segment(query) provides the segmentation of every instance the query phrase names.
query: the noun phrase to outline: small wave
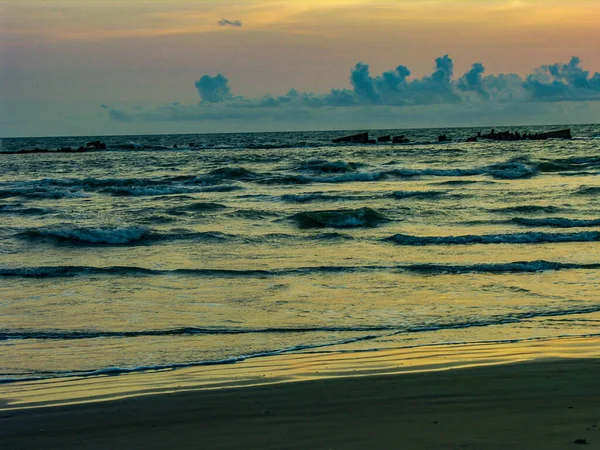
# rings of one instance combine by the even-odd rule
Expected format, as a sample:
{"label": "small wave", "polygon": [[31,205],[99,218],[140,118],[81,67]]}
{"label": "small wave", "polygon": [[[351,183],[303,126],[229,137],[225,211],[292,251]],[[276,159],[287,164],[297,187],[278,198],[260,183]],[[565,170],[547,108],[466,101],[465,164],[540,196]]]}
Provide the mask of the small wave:
{"label": "small wave", "polygon": [[379,212],[367,207],[358,209],[321,211],[303,212],[291,216],[291,220],[295,221],[300,228],[325,228],[329,227],[334,228],[374,227],[389,220]]}
{"label": "small wave", "polygon": [[359,327],[281,327],[249,329],[245,328],[214,328],[186,327],[170,329],[156,330],[124,331],[101,331],[87,330],[65,331],[0,331],[0,340],[20,339],[61,340],[75,340],[105,338],[131,338],[151,336],[211,335],[267,334],[306,333],[316,333],[373,332],[395,330],[397,327],[385,326]]}
{"label": "small wave", "polygon": [[[286,268],[266,270],[256,269],[204,269],[200,268],[192,269],[152,269],[128,266],[109,266],[105,267],[85,266],[53,266],[0,268],[0,277],[35,278],[65,278],[83,276],[140,276],[144,277],[176,275],[190,277],[234,278],[239,277],[269,277],[320,274],[345,273],[366,273],[380,271],[428,274],[501,273],[526,273],[546,271],[571,270],[593,270],[600,269],[600,263],[579,264],[538,260],[503,263],[486,263],[467,265],[416,264],[400,265],[333,266],[321,266]],[[317,235],[314,239],[345,239],[347,236],[336,233],[325,233]]]}
{"label": "small wave", "polygon": [[363,200],[364,196],[347,195],[335,194],[328,194],[321,192],[314,192],[316,193],[300,194],[285,194],[280,197],[282,201],[292,203],[305,203],[321,201],[336,201],[359,200]]}
{"label": "small wave", "polygon": [[521,179],[530,178],[538,174],[538,167],[527,165],[527,164],[515,161],[509,161],[488,166],[487,171],[493,178],[502,179]]}
{"label": "small wave", "polygon": [[0,205],[0,214],[25,215],[44,215],[49,214],[54,212],[52,209],[48,208],[30,207],[26,207],[21,204],[6,204],[4,205]]}
{"label": "small wave", "polygon": [[589,220],[581,219],[555,218],[528,218],[516,217],[510,220],[512,222],[521,225],[527,226],[542,227],[568,228],[585,227],[591,227],[600,226],[600,219],[587,219]]}
{"label": "small wave", "polygon": [[548,271],[569,270],[575,270],[579,269],[590,270],[600,269],[600,263],[582,264],[553,262],[541,260],[535,261],[525,261],[505,263],[491,264],[456,265],[418,264],[402,267],[408,271],[427,274],[455,274],[478,273],[531,273]]}
{"label": "small wave", "polygon": [[215,169],[207,174],[212,177],[224,179],[243,180],[253,180],[259,176],[255,173],[242,167],[222,167],[224,168]]}
{"label": "small wave", "polygon": [[482,244],[527,244],[550,243],[573,242],[587,242],[600,241],[600,232],[557,233],[531,232],[526,233],[506,234],[472,235],[454,236],[427,236],[421,237],[402,234],[397,234],[383,240],[389,241],[399,245],[414,246],[439,245],[459,245]]}
{"label": "small wave", "polygon": [[393,198],[398,199],[433,199],[438,198],[447,194],[447,192],[443,191],[397,191],[389,195]]}
{"label": "small wave", "polygon": [[449,181],[444,181],[440,182],[432,183],[438,186],[462,186],[476,184],[492,184],[495,182],[491,181],[467,180],[447,180]]}
{"label": "small wave", "polygon": [[136,242],[150,236],[151,232],[148,228],[136,226],[126,227],[107,226],[103,227],[93,228],[75,227],[65,226],[63,227],[41,228],[29,230],[19,234],[19,236],[31,239],[48,238],[76,243],[120,245]]}
{"label": "small wave", "polygon": [[314,160],[308,160],[297,170],[318,172],[327,173],[340,173],[353,172],[358,168],[362,166],[362,164],[340,161]]}
{"label": "small wave", "polygon": [[186,185],[165,185],[161,186],[150,186],[146,187],[134,186],[112,186],[104,188],[99,192],[110,194],[116,196],[157,196],[187,194],[213,192],[228,192],[243,189],[243,186],[229,185],[201,186]]}
{"label": "small wave", "polygon": [[577,157],[561,158],[539,162],[537,165],[540,172],[557,172],[580,171],[592,168],[596,168],[600,166],[600,157],[596,156],[590,156],[588,157]]}
{"label": "small wave", "polygon": [[300,185],[309,184],[313,181],[311,178],[301,175],[284,175],[280,176],[265,177],[254,181],[259,184],[270,185],[279,185],[296,184]]}
{"label": "small wave", "polygon": [[[290,347],[268,350],[216,360],[193,361],[131,367],[109,367],[86,371],[65,371],[22,377],[1,378],[0,383],[5,384],[19,382],[58,378],[109,376],[130,373],[169,370],[195,366],[233,364],[252,358],[269,357],[307,350],[337,346],[402,334],[433,332],[456,329],[477,328],[498,325],[513,324],[536,318],[587,314],[600,311],[600,307],[594,306],[568,310],[551,310],[529,311],[489,317],[485,319],[457,322],[431,323],[408,327],[393,326],[353,327],[330,328],[326,327],[306,328],[239,330],[246,333],[309,333],[313,332],[354,333],[370,333],[365,335],[334,339],[314,344],[301,344]],[[215,330],[190,327],[170,330],[153,330],[137,332],[83,331],[16,331],[0,332],[0,339],[53,339],[62,340],[107,338],[114,337],[119,338],[151,336],[161,336],[171,332],[171,336],[196,334],[205,335],[207,330],[214,334]],[[217,331],[225,331],[229,335],[231,328]]]}
{"label": "small wave", "polygon": [[575,193],[579,195],[596,195],[600,194],[600,186],[580,186]]}
{"label": "small wave", "polygon": [[227,214],[228,216],[242,219],[257,220],[261,220],[268,219],[276,217],[280,217],[278,213],[272,211],[251,209],[239,209]]}
{"label": "small wave", "polygon": [[385,178],[386,174],[383,172],[357,172],[355,173],[349,173],[341,175],[325,177],[317,177],[309,179],[313,182],[320,183],[335,183],[358,182],[367,182],[378,181]]}
{"label": "small wave", "polygon": [[74,198],[86,198],[87,196],[83,191],[76,189],[63,189],[45,188],[33,186],[26,187],[19,187],[4,189],[0,189],[0,198],[22,197],[30,199],[51,199]]}
{"label": "small wave", "polygon": [[515,206],[493,209],[488,210],[491,212],[500,213],[519,213],[524,214],[528,213],[532,214],[543,213],[549,213],[547,214],[562,212],[564,208],[553,206],[527,205],[518,205],[520,206]]}
{"label": "small wave", "polygon": [[220,211],[228,208],[226,206],[218,203],[208,202],[197,202],[189,204],[180,206],[167,210],[167,213],[173,215],[183,215],[189,213],[199,213]]}
{"label": "small wave", "polygon": [[385,172],[385,174],[402,178],[410,178],[424,176],[449,177],[454,177],[471,176],[482,175],[486,173],[484,169],[395,169]]}

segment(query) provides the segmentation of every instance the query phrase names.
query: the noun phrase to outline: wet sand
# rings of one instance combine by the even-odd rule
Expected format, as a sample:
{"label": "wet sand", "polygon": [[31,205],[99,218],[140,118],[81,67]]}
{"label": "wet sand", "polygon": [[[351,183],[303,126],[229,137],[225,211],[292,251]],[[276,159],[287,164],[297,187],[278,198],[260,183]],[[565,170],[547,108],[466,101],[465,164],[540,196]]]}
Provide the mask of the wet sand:
{"label": "wet sand", "polygon": [[582,448],[600,448],[600,359],[554,359],[483,367],[406,374],[333,378],[241,388],[189,391],[132,397],[119,400],[39,408],[3,410],[0,414],[0,441],[3,449],[55,448],[62,449],[200,448],[205,449],[450,449],[559,449],[578,448],[577,439],[589,444]]}

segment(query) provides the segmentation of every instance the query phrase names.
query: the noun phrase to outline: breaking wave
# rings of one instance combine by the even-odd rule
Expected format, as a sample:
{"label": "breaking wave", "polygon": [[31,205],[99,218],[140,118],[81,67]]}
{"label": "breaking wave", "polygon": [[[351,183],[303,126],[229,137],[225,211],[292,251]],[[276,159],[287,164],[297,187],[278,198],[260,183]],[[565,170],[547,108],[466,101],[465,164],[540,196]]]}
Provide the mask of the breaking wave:
{"label": "breaking wave", "polygon": [[41,238],[49,238],[76,243],[120,245],[133,243],[142,240],[151,235],[151,230],[147,228],[138,226],[124,227],[110,227],[110,226],[94,228],[74,227],[65,226],[63,227],[41,228],[29,230],[19,234],[19,236],[32,239]]}
{"label": "breaking wave", "polygon": [[384,215],[368,207],[358,209],[319,211],[303,212],[293,215],[290,219],[294,221],[301,228],[345,228],[368,227],[374,227],[389,220]]}
{"label": "breaking wave", "polygon": [[354,171],[364,165],[362,164],[342,161],[313,160],[308,160],[297,170],[318,172],[327,173],[341,173],[350,172]]}

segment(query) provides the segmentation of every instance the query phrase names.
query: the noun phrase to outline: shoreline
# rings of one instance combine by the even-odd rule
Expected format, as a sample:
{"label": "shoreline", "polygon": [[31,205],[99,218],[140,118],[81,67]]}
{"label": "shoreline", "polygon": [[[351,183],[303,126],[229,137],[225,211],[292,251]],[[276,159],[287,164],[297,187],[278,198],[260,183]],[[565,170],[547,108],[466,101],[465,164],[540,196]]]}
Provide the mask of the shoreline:
{"label": "shoreline", "polygon": [[402,448],[419,449],[520,449],[524,448],[563,449],[579,443],[597,445],[600,441],[600,358],[539,360],[492,366],[404,374],[321,379],[298,383],[286,383],[244,388],[189,391],[45,408],[23,409],[0,413],[0,439],[4,448],[13,450],[34,448],[59,449],[104,449],[188,447],[218,449],[364,449],[369,448],[392,449]]}
{"label": "shoreline", "polygon": [[544,361],[578,359],[600,360],[600,335],[587,336],[565,336],[558,338],[540,338],[517,341],[483,341],[471,343],[451,343],[363,350],[359,348],[351,350],[333,347],[323,351],[309,350],[247,359],[231,364],[196,365],[184,368],[91,376],[77,376],[0,384],[0,412],[61,406],[86,403],[108,402],[137,397],[201,391],[238,389],[330,379],[340,379],[434,372]]}

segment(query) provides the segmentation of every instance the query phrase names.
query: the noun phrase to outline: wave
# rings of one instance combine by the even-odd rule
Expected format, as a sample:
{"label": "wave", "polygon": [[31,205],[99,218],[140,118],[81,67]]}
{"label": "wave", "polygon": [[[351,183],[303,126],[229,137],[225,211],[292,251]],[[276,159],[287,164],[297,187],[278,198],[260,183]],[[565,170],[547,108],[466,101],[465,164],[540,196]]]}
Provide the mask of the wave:
{"label": "wave", "polygon": [[128,244],[143,240],[151,235],[151,230],[147,228],[137,226],[123,227],[109,226],[94,228],[64,226],[60,227],[42,228],[28,230],[21,233],[17,236],[30,239],[49,238],[76,243],[95,244],[104,244],[117,245]]}
{"label": "wave", "polygon": [[396,199],[435,199],[448,194],[448,192],[444,191],[396,191],[389,196]]}
{"label": "wave", "polygon": [[600,219],[579,219],[557,218],[528,218],[516,217],[510,220],[512,222],[521,225],[527,226],[542,227],[568,228],[587,227],[593,227],[600,226]]}
{"label": "wave", "polygon": [[242,219],[255,220],[261,220],[279,217],[278,213],[272,211],[251,209],[239,209],[234,211],[227,214],[230,217],[234,217]]}
{"label": "wave", "polygon": [[596,156],[590,156],[586,157],[578,157],[560,158],[549,160],[539,162],[537,166],[540,172],[555,172],[580,171],[592,168],[596,168],[600,167],[600,157]]}
{"label": "wave", "polygon": [[532,214],[543,213],[549,213],[547,214],[562,212],[564,208],[553,206],[527,205],[520,205],[518,206],[514,206],[494,209],[490,209],[487,211],[498,213],[519,213],[524,214],[528,213]]}
{"label": "wave", "polygon": [[220,211],[228,208],[226,206],[218,203],[208,202],[196,202],[189,204],[180,206],[168,209],[166,213],[173,215],[183,215],[189,213],[199,213]]}
{"label": "wave", "polygon": [[285,194],[280,197],[282,201],[290,203],[305,203],[321,201],[340,201],[363,200],[365,199],[365,196],[353,195],[329,194],[321,192],[313,192],[315,193],[301,194]]}
{"label": "wave", "polygon": [[208,176],[216,178],[226,179],[241,180],[252,180],[258,177],[256,173],[242,167],[224,167],[222,168],[216,169],[208,173]]}
{"label": "wave", "polygon": [[110,194],[116,196],[158,196],[180,194],[207,193],[210,192],[227,192],[245,189],[242,186],[234,185],[196,186],[190,185],[166,185],[162,186],[151,186],[147,187],[131,186],[114,187],[114,186],[104,188],[100,192]]}
{"label": "wave", "polygon": [[550,243],[573,242],[589,242],[600,241],[600,232],[557,233],[533,232],[525,232],[527,233],[504,234],[474,235],[450,236],[427,236],[421,237],[402,234],[397,234],[383,240],[389,241],[399,245],[414,246],[441,245],[459,245],[482,244],[527,244]]}
{"label": "wave", "polygon": [[528,165],[524,163],[515,161],[509,161],[507,162],[499,163],[488,166],[487,171],[493,178],[502,179],[521,179],[530,178],[538,174],[538,168],[535,166]]}
{"label": "wave", "polygon": [[352,172],[364,165],[362,164],[342,161],[332,161],[322,160],[316,159],[318,160],[311,160],[307,161],[296,170],[309,171],[327,173],[339,173]]}
{"label": "wave", "polygon": [[51,199],[74,198],[85,198],[89,196],[79,189],[56,189],[31,186],[27,186],[25,187],[17,187],[5,189],[0,189],[0,198],[22,197],[32,199]]}
{"label": "wave", "polygon": [[[547,271],[572,270],[595,270],[600,269],[600,263],[589,263],[585,264],[556,262],[541,260],[501,263],[486,263],[466,265],[421,264],[391,265],[341,266],[321,266],[286,268],[266,270],[268,269],[206,269],[202,268],[190,269],[153,269],[131,266],[108,266],[104,267],[88,266],[50,266],[28,267],[0,267],[0,277],[35,278],[65,278],[83,276],[140,276],[145,277],[175,275],[191,277],[221,277],[225,278],[246,277],[270,277],[319,274],[354,273],[366,273],[379,271],[415,273],[432,275],[441,274],[496,273],[531,273]],[[345,237],[336,233],[331,233],[318,236],[323,239],[337,239]]]}
{"label": "wave", "polygon": [[0,214],[26,215],[43,215],[50,214],[54,212],[51,208],[30,207],[26,207],[21,204],[16,204],[8,204],[0,205]]}
{"label": "wave", "polygon": [[600,186],[581,186],[576,190],[575,194],[582,195],[596,195],[600,194]]}
{"label": "wave", "polygon": [[[185,327],[165,329],[130,331],[82,330],[0,330],[0,340],[26,340],[30,339],[49,340],[74,340],[108,338],[133,338],[159,336],[219,335],[260,334],[313,333],[359,333],[386,332],[391,331],[395,334],[410,333],[479,327],[516,323],[524,320],[536,318],[588,314],[600,311],[600,305],[565,310],[561,309],[555,309],[510,313],[500,316],[493,316],[487,319],[480,320],[434,323],[404,327],[396,325],[355,326],[329,327],[325,326],[249,328]],[[383,336],[364,336],[357,339],[364,339],[382,337]],[[337,344],[316,344],[317,346],[338,345]]]}
{"label": "wave", "polygon": [[253,358],[275,356],[313,349],[337,346],[403,334],[444,331],[442,330],[474,328],[519,323],[526,320],[544,317],[555,317],[586,314],[600,311],[600,305],[568,310],[554,310],[528,311],[469,321],[424,324],[411,327],[386,326],[330,328],[326,327],[288,328],[270,328],[250,330],[238,329],[205,329],[192,327],[167,330],[151,330],[135,332],[120,332],[84,330],[78,331],[0,331],[0,339],[51,339],[60,340],[114,338],[133,338],[147,336],[170,336],[193,335],[244,333],[309,333],[313,332],[352,333],[372,333],[366,335],[335,339],[320,343],[295,345],[290,347],[268,350],[216,360],[192,361],[130,367],[109,367],[86,371],[72,371],[68,370],[40,375],[36,373],[28,377],[8,377],[0,379],[0,383],[4,384],[53,378],[61,378],[107,376],[129,373],[169,370],[195,366],[233,364]]}
{"label": "wave", "polygon": [[303,212],[293,215],[290,219],[294,221],[300,228],[345,228],[368,227],[374,227],[389,220],[379,212],[367,207],[357,209],[321,211]]}

